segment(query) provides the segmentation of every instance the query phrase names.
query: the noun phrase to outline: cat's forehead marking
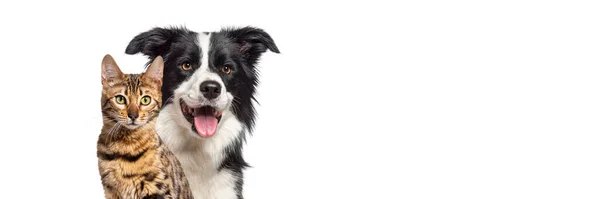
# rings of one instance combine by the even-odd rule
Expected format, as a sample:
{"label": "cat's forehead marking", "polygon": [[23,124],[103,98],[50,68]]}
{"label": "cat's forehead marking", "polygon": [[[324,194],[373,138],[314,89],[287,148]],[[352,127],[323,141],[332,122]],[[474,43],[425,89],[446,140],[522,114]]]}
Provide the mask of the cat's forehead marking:
{"label": "cat's forehead marking", "polygon": [[140,84],[139,80],[139,76],[141,75],[137,74],[131,74],[129,77],[129,84],[130,84],[129,86],[132,91],[134,91],[138,90],[139,82]]}
{"label": "cat's forehead marking", "polygon": [[120,94],[125,94],[126,96],[127,92],[127,89],[124,84],[123,86],[113,86],[107,89],[107,94],[111,95]]}

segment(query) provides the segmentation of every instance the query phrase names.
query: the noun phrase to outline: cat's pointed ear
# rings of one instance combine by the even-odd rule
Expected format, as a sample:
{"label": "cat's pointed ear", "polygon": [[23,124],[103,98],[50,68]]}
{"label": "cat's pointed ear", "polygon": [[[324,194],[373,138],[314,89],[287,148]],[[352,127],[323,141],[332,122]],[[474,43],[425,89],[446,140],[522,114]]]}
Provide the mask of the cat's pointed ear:
{"label": "cat's pointed ear", "polygon": [[110,54],[106,54],[103,59],[102,62],[102,82],[103,84],[110,80],[115,79],[123,79],[124,75],[118,66],[116,62]]}
{"label": "cat's pointed ear", "polygon": [[159,87],[162,86],[162,79],[163,75],[164,63],[162,56],[157,56],[142,76],[144,78],[156,83]]}

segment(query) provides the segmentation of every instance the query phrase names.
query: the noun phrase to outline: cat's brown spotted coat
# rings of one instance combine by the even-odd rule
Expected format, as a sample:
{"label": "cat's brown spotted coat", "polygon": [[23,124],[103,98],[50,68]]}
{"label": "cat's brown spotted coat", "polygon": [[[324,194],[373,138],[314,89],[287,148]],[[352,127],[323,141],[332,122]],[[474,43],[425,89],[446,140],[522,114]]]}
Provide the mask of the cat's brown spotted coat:
{"label": "cat's brown spotted coat", "polygon": [[102,111],[104,124],[97,143],[97,151],[99,171],[106,199],[141,199],[160,198],[189,199],[193,198],[189,185],[179,162],[163,143],[155,130],[155,124],[161,105],[161,94],[160,89],[162,85],[163,62],[162,57],[158,56],[143,74],[123,74],[114,60],[110,55],[106,55],[102,62]]}

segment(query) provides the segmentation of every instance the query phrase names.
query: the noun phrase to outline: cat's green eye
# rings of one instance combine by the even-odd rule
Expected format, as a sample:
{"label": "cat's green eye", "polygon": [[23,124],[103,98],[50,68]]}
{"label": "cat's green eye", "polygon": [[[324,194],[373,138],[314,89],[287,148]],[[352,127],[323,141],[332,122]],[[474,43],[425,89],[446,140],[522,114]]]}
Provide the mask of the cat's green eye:
{"label": "cat's green eye", "polygon": [[121,95],[117,95],[115,98],[116,102],[119,104],[125,104],[125,97]]}
{"label": "cat's green eye", "polygon": [[142,105],[146,105],[150,104],[151,100],[152,99],[148,96],[145,96],[141,98],[141,103]]}

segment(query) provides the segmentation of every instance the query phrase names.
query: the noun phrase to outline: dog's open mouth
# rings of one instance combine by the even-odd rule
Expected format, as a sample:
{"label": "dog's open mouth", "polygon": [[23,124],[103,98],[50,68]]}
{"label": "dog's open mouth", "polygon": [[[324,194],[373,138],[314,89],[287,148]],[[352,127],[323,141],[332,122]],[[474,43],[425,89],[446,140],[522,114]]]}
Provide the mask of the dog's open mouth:
{"label": "dog's open mouth", "polygon": [[215,133],[219,122],[222,116],[222,112],[218,112],[215,108],[208,106],[204,106],[197,108],[191,108],[186,105],[182,100],[180,103],[182,112],[184,116],[192,125],[192,129],[197,132],[200,136],[205,138],[212,137]]}

